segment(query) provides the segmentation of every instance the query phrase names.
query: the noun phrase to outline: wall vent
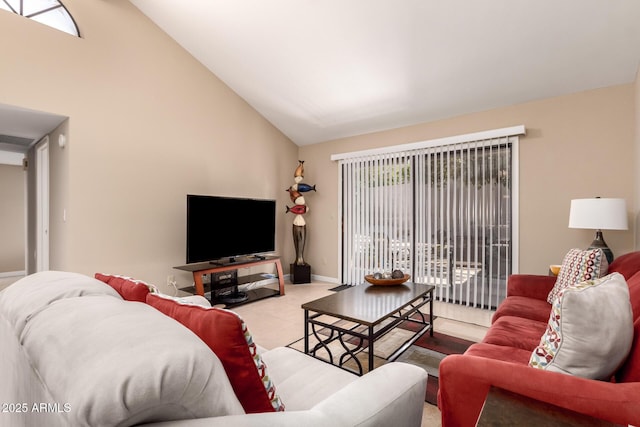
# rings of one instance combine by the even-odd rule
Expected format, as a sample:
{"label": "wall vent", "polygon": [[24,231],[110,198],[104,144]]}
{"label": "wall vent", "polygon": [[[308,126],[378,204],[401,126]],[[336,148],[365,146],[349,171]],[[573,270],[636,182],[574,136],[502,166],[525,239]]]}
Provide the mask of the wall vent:
{"label": "wall vent", "polygon": [[27,138],[0,134],[0,150],[16,152],[27,152],[30,147],[35,141],[33,138]]}

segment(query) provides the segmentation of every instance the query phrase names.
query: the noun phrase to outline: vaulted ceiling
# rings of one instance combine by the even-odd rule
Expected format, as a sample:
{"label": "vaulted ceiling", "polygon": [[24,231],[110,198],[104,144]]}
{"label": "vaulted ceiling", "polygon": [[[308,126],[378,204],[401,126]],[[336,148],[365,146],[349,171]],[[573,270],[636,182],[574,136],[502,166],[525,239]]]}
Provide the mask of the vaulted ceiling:
{"label": "vaulted ceiling", "polygon": [[[138,8],[298,145],[302,145],[451,117],[463,114],[591,89],[634,82],[640,61],[640,0],[343,0],[129,0]],[[0,105],[0,150],[23,150],[16,141],[3,135],[37,140],[65,118]]]}
{"label": "vaulted ceiling", "polygon": [[146,15],[298,145],[302,145],[423,122],[596,88],[633,82],[640,62],[640,0],[337,0],[130,0]]}

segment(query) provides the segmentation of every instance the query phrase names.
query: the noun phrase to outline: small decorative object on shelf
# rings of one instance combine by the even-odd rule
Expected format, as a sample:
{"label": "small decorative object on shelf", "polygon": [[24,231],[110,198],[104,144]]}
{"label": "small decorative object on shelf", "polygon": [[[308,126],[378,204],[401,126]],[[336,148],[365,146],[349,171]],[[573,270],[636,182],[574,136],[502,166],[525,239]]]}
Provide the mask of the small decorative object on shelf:
{"label": "small decorative object on shelf", "polygon": [[395,279],[402,278],[404,277],[404,273],[401,270],[397,269],[393,271],[391,275],[391,278]]}
{"label": "small decorative object on shelf", "polygon": [[296,254],[296,258],[290,269],[293,284],[304,283],[310,283],[310,265],[305,262],[303,257],[306,240],[306,221],[302,215],[308,213],[309,209],[302,193],[316,191],[315,185],[311,185],[301,182],[304,178],[304,161],[299,159],[299,163],[294,172],[294,184],[285,191],[289,192],[290,198],[294,205],[293,207],[286,206],[286,213],[290,212],[295,214],[292,231],[295,250]]}

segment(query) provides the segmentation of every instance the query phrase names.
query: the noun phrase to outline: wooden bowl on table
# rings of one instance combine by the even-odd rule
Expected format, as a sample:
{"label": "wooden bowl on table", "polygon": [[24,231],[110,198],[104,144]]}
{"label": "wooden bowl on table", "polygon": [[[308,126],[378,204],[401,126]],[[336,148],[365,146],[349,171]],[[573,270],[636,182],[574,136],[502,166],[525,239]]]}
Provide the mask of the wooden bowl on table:
{"label": "wooden bowl on table", "polygon": [[388,285],[399,285],[409,280],[410,276],[411,275],[406,274],[401,278],[378,279],[377,279],[372,275],[366,275],[365,278],[366,281],[373,285],[383,286]]}

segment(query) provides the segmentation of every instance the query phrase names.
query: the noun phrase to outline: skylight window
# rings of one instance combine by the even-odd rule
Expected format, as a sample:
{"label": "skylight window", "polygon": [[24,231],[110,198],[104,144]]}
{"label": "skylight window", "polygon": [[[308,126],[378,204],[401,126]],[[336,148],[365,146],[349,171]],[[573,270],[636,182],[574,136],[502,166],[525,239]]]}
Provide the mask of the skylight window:
{"label": "skylight window", "polygon": [[79,37],[79,32],[74,20],[65,7],[60,1],[56,0],[0,0],[0,8],[20,15],[72,35]]}

